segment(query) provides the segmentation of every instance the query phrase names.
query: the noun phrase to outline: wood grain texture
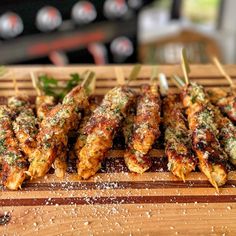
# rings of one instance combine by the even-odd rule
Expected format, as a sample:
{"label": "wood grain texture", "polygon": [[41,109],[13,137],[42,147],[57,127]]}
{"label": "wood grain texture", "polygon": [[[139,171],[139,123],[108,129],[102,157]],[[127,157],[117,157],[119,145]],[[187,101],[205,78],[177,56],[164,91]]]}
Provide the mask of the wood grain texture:
{"label": "wood grain texture", "polygon": [[[151,153],[154,167],[148,172],[141,175],[129,173],[123,162],[123,150],[112,150],[107,153],[107,158],[100,172],[91,179],[84,181],[79,181],[76,174],[68,173],[64,179],[57,179],[54,174],[49,174],[43,178],[26,183],[20,191],[1,190],[0,197],[0,235],[120,235],[219,235],[236,235],[236,171],[230,172],[227,184],[220,189],[220,194],[216,193],[202,173],[194,172],[189,175],[184,183],[179,180],[166,170],[166,164],[163,150],[153,149]],[[62,83],[69,78],[70,73],[76,72],[80,73],[89,68],[97,73],[96,95],[102,95],[112,87],[116,85],[114,66],[103,66],[99,67],[89,66],[71,66],[62,68],[46,66],[38,66],[34,67],[26,66],[8,67],[8,71],[0,80],[0,103],[5,103],[8,96],[14,95],[12,77],[16,78],[20,93],[28,94],[32,97],[36,95],[30,80],[29,73],[33,71],[38,74],[49,74],[59,79]],[[222,86],[227,88],[228,84],[222,77],[215,66],[211,65],[200,66],[193,64],[190,78],[209,88],[215,86]],[[143,66],[137,81],[132,81],[131,86],[136,89],[141,83],[149,82],[152,66]],[[159,66],[159,71],[164,73],[169,77],[173,74],[181,74],[180,66]],[[236,80],[236,65],[226,65],[224,69]],[[133,66],[122,66],[126,78],[130,72]],[[177,91],[171,82],[171,91]]]}

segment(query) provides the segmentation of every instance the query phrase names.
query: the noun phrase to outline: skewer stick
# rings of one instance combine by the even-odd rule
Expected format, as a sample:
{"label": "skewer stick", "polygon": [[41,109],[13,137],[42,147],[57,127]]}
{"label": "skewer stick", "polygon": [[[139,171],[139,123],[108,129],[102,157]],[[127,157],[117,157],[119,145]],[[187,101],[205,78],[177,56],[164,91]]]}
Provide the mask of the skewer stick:
{"label": "skewer stick", "polygon": [[84,78],[81,84],[81,86],[85,88],[89,88],[89,86],[92,81],[92,79],[93,81],[95,77],[95,73],[91,71],[88,71],[84,76]]}
{"label": "skewer stick", "polygon": [[169,88],[166,76],[164,73],[160,73],[158,76],[159,78],[160,88],[160,92],[162,96],[166,96],[168,94]]}
{"label": "skewer stick", "polygon": [[38,79],[35,75],[34,72],[30,72],[30,76],[32,81],[33,87],[35,88],[37,95],[37,96],[41,96],[42,94],[42,92],[40,88],[39,87],[39,83]]}
{"label": "skewer stick", "polygon": [[158,71],[157,66],[155,66],[152,68],[151,79],[150,78],[151,82],[156,82],[158,77]]}
{"label": "skewer stick", "polygon": [[176,75],[173,75],[171,78],[172,82],[179,88],[181,89],[185,84],[184,83],[181,78]]}
{"label": "skewer stick", "polygon": [[80,85],[85,89],[88,96],[93,93],[94,93],[96,85],[96,76],[94,72],[89,70],[85,70],[81,75],[82,81]]}
{"label": "skewer stick", "polygon": [[128,78],[127,85],[133,80],[136,80],[141,69],[141,65],[139,64],[137,65],[135,65],[132,69],[130,74]]}
{"label": "skewer stick", "polygon": [[157,84],[158,80],[157,82],[158,78],[158,71],[157,66],[155,66],[152,68],[151,79],[150,77],[151,85],[151,90],[153,93],[157,93],[158,89],[157,91],[157,87],[158,85]]}
{"label": "skewer stick", "polygon": [[214,63],[220,72],[226,79],[229,83],[232,88],[234,87],[235,89],[235,84],[233,82],[232,78],[227,74],[222,65],[218,59],[217,57],[213,57],[212,59]]}
{"label": "skewer stick", "polygon": [[88,87],[89,89],[89,95],[94,93],[96,86],[96,75],[93,71],[93,76],[91,81]]}
{"label": "skewer stick", "polygon": [[[89,71],[88,69],[86,70],[81,74],[81,78],[84,79],[86,75]],[[82,80],[82,82],[83,82],[83,81]]]}
{"label": "skewer stick", "polygon": [[17,97],[19,94],[19,90],[17,85],[17,81],[16,80],[15,75],[13,75],[13,83],[15,94]]}
{"label": "skewer stick", "polygon": [[183,71],[184,77],[186,84],[189,84],[189,80],[188,75],[190,73],[190,69],[187,58],[186,53],[186,52],[185,48],[182,49],[181,58],[181,66]]}
{"label": "skewer stick", "polygon": [[125,83],[125,77],[123,71],[121,67],[116,67],[114,68],[117,81],[119,85],[124,85]]}

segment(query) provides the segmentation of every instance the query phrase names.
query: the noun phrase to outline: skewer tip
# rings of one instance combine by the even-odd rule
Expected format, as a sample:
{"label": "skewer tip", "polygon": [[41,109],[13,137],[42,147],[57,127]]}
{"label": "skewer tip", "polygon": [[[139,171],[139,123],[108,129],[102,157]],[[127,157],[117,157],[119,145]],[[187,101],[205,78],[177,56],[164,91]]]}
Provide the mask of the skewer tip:
{"label": "skewer tip", "polygon": [[189,82],[189,78],[188,75],[190,72],[190,67],[188,63],[186,52],[186,49],[184,48],[182,48],[181,55],[181,65],[183,72],[185,81],[188,86]]}
{"label": "skewer tip", "polygon": [[123,71],[121,67],[115,67],[114,69],[116,78],[118,85],[124,85],[125,83],[125,77]]}
{"label": "skewer tip", "polygon": [[185,86],[185,84],[181,78],[176,75],[174,75],[170,77],[173,83],[180,89],[183,89],[181,88]]}
{"label": "skewer tip", "polygon": [[42,94],[42,92],[40,88],[39,87],[39,83],[38,79],[35,75],[35,73],[31,71],[30,74],[31,80],[34,88],[35,88],[37,95],[37,96],[41,96]]}
{"label": "skewer tip", "polygon": [[159,79],[160,88],[160,92],[162,96],[166,96],[168,94],[169,88],[166,76],[164,73],[159,73],[158,77]]}
{"label": "skewer tip", "polygon": [[85,88],[89,88],[89,86],[96,77],[95,78],[95,73],[92,71],[87,71],[83,77],[84,77],[82,82],[81,85],[81,86]]}
{"label": "skewer tip", "polygon": [[19,91],[16,79],[14,75],[13,76],[13,83],[15,94],[17,97],[19,95]]}
{"label": "skewer tip", "polygon": [[126,84],[128,85],[131,81],[136,80],[141,69],[141,65],[139,64],[138,64],[134,66],[131,71]]}
{"label": "skewer tip", "polygon": [[231,88],[234,89],[236,88],[236,86],[233,81],[232,79],[227,73],[223,67],[223,66],[219,60],[216,56],[213,56],[212,59],[213,62],[218,69],[222,76],[224,76],[226,80],[227,80],[230,85]]}

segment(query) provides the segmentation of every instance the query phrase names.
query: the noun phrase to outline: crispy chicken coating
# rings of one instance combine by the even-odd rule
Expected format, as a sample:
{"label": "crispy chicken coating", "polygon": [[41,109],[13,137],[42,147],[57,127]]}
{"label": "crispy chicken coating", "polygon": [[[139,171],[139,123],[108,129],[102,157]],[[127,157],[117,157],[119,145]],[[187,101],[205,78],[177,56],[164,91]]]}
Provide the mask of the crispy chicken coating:
{"label": "crispy chicken coating", "polygon": [[25,178],[25,172],[27,169],[28,163],[26,159],[21,152],[16,138],[15,139],[12,126],[11,115],[11,110],[4,106],[0,106],[0,158],[2,161],[2,181],[3,185],[12,190],[16,190],[20,188]]}
{"label": "crispy chicken coating", "polygon": [[220,186],[224,185],[227,180],[226,162],[228,158],[227,154],[223,151],[217,138],[218,134],[217,125],[215,121],[215,115],[209,102],[206,94],[202,86],[193,83],[185,86],[182,94],[183,100],[183,105],[187,108],[187,112],[189,127],[192,133],[193,148],[198,158],[199,162],[199,166],[201,170],[207,177],[210,182],[217,190],[219,185]]}
{"label": "crispy chicken coating", "polygon": [[[39,122],[41,123],[43,119],[45,119],[55,105],[55,98],[52,96],[42,95],[36,97],[36,111]],[[52,166],[55,170],[55,175],[59,178],[63,178],[65,174],[67,168],[67,164],[66,160],[67,158],[67,154],[66,147],[61,147],[60,150],[57,150],[58,155],[57,156],[54,161]]]}
{"label": "crispy chicken coating", "polygon": [[9,106],[12,110],[15,116],[14,118],[13,125],[13,129],[16,137],[19,143],[20,148],[28,159],[30,161],[32,160],[32,156],[35,149],[37,145],[36,138],[38,131],[37,124],[37,120],[35,116],[32,108],[29,101],[29,98],[25,97],[21,97],[19,96],[17,97],[12,97],[8,100],[8,104]]}
{"label": "crispy chicken coating", "polygon": [[235,123],[236,121],[236,99],[235,92],[233,93],[228,93],[224,90],[219,88],[215,89],[211,89],[208,93],[210,100],[213,104],[220,108],[221,112],[227,116],[231,121]]}
{"label": "crispy chicken coating", "polygon": [[35,104],[36,102],[36,110],[37,116],[39,121],[42,121],[47,115],[50,111],[55,105],[55,98],[52,96],[43,95],[41,96],[37,96],[36,99]]}
{"label": "crispy chicken coating", "polygon": [[175,175],[185,181],[185,177],[196,168],[197,161],[192,151],[191,136],[186,124],[185,118],[183,112],[183,106],[180,100],[178,95],[171,94],[164,98],[163,105],[163,115],[164,113],[163,121],[165,128],[165,137],[164,135],[165,143],[165,152],[168,159],[168,169]]}
{"label": "crispy chicken coating", "polygon": [[148,153],[152,147],[155,140],[159,137],[160,133],[159,129],[160,119],[160,97],[159,93],[157,89],[152,89],[152,87],[148,85],[143,85],[141,89],[141,94],[137,102],[137,110],[135,118],[134,116],[134,121],[132,133],[124,155],[125,160],[126,164],[130,171],[139,173],[143,173],[151,167],[151,161]]}
{"label": "crispy chicken coating", "polygon": [[213,106],[212,110],[213,109],[214,110],[216,123],[217,123],[219,132],[218,137],[221,145],[224,150],[228,155],[229,156],[229,160],[232,164],[236,165],[236,128],[232,122],[228,118],[223,116],[218,108],[218,107]]}
{"label": "crispy chicken coating", "polygon": [[100,169],[101,163],[104,157],[106,152],[112,147],[113,138],[117,131],[125,115],[130,104],[135,97],[134,91],[125,86],[118,86],[109,91],[105,96],[100,106],[95,109],[85,128],[85,131],[87,136],[86,143],[80,151],[78,156],[79,160],[78,169],[78,174],[80,178],[87,179],[92,176]]}
{"label": "crispy chicken coating", "polygon": [[31,178],[35,178],[44,176],[48,171],[52,165],[57,156],[66,149],[68,141],[68,132],[75,127],[78,122],[80,118],[80,109],[84,109],[88,106],[88,102],[86,94],[84,88],[80,86],[77,86],[69,93],[65,97],[62,104],[59,104],[53,108],[43,121],[42,121],[39,133],[37,137],[38,145],[37,149],[34,154],[34,158],[30,165],[29,169],[29,173]]}

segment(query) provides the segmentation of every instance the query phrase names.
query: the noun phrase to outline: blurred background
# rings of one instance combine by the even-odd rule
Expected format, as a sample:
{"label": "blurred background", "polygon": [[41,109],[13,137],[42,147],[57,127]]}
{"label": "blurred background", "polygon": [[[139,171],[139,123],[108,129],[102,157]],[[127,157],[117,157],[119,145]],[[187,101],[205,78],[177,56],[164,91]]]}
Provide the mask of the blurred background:
{"label": "blurred background", "polygon": [[217,56],[225,63],[236,63],[236,0],[93,0],[89,1],[67,0],[0,0],[0,64],[49,64],[62,65],[78,63],[110,64],[115,63],[135,63],[139,62],[149,64],[173,64],[178,63],[181,48],[185,46],[191,63],[210,63],[212,56]]}

